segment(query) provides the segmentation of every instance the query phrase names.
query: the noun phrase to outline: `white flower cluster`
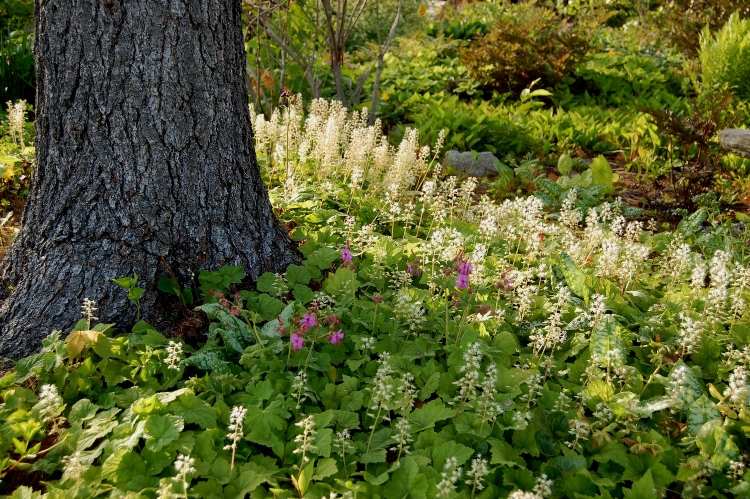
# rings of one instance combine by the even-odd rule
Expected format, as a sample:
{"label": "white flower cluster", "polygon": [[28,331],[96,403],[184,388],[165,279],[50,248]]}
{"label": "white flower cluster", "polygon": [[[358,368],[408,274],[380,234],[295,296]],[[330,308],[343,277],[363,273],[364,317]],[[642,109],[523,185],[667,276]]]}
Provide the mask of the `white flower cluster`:
{"label": "white flower cluster", "polygon": [[238,406],[234,406],[230,414],[228,429],[228,433],[226,438],[231,442],[224,447],[225,450],[232,450],[232,455],[231,466],[233,469],[237,446],[244,435],[244,421],[247,411],[246,407]]}
{"label": "white flower cluster", "polygon": [[302,433],[297,435],[294,440],[296,447],[293,451],[294,454],[301,454],[300,467],[303,467],[309,460],[308,453],[313,452],[316,450],[313,443],[316,437],[316,425],[313,416],[308,416],[295,423],[295,426],[302,428]]}
{"label": "white flower cluster", "polygon": [[306,371],[300,371],[293,377],[290,388],[290,392],[292,396],[296,401],[296,408],[300,409],[303,402],[307,399],[312,399],[312,393],[308,384],[308,377]]}
{"label": "white flower cluster", "polygon": [[179,454],[175,462],[175,468],[180,479],[185,480],[187,476],[196,472],[195,465],[195,459],[187,455]]}
{"label": "white flower cluster", "polygon": [[415,394],[414,380],[410,372],[398,377],[391,364],[390,354],[386,352],[379,355],[379,366],[373,379],[370,390],[371,396],[370,407],[370,416],[376,419],[372,425],[376,424],[379,416],[389,421],[391,411],[396,411],[405,416],[413,406]]}
{"label": "white flower cluster", "polygon": [[677,338],[678,346],[683,355],[687,355],[695,351],[699,344],[704,328],[703,323],[693,319],[685,313],[681,313],[680,316],[681,323]]}
{"label": "white flower cluster", "polygon": [[482,355],[480,343],[476,342],[471,344],[464,354],[463,359],[463,363],[460,369],[462,376],[459,380],[453,383],[460,388],[455,400],[461,402],[467,402],[476,398],[478,384],[479,384]]}
{"label": "white flower cluster", "polygon": [[534,488],[531,492],[519,490],[513,491],[508,497],[508,499],[543,499],[550,496],[552,492],[552,481],[543,473],[537,480]]}
{"label": "white flower cluster", "polygon": [[750,401],[750,387],[747,369],[743,366],[737,366],[731,373],[728,380],[728,385],[724,392],[724,396],[728,398],[732,403],[739,407],[745,407]]}
{"label": "white flower cluster", "polygon": [[542,355],[546,352],[552,352],[561,346],[565,341],[567,337],[566,329],[563,326],[562,315],[564,308],[570,301],[572,297],[568,287],[561,287],[558,292],[549,317],[542,328],[536,330],[528,337],[536,355]]}
{"label": "white flower cluster", "polygon": [[390,450],[398,453],[398,456],[408,454],[410,450],[409,446],[413,439],[411,432],[411,426],[407,418],[401,417],[393,425],[395,429],[394,445]]}
{"label": "white flower cluster", "polygon": [[164,361],[168,369],[174,370],[178,370],[181,361],[183,356],[183,348],[181,344],[177,342],[173,341],[169,341],[168,345],[166,348],[167,355]]}
{"label": "white flower cluster", "polygon": [[34,406],[34,411],[45,421],[50,420],[56,417],[61,413],[64,403],[64,402],[58,391],[56,386],[51,384],[43,384],[40,390],[38,402]]}
{"label": "white flower cluster", "polygon": [[89,328],[92,322],[99,319],[95,315],[97,311],[96,302],[88,298],[85,298],[82,303],[81,309],[81,313],[83,318],[89,322]]}
{"label": "white flower cluster", "polygon": [[484,479],[489,472],[488,461],[480,455],[472,460],[470,467],[467,471],[466,474],[469,479],[468,482],[471,486],[473,491],[481,491],[484,487]]}
{"label": "white flower cluster", "polygon": [[28,106],[27,102],[24,100],[20,100],[14,103],[12,102],[7,102],[7,116],[10,136],[14,143],[21,148],[25,147],[24,138],[24,129],[26,118],[26,110]]}
{"label": "white flower cluster", "polygon": [[[338,176],[347,179],[352,190],[363,188],[365,184],[391,196],[393,200],[400,200],[403,193],[414,186],[429,168],[430,148],[420,147],[416,129],[407,129],[399,146],[395,148],[390,145],[378,119],[371,126],[368,122],[367,110],[349,112],[340,102],[317,99],[311,103],[306,118],[303,111],[300,98],[294,98],[286,107],[275,111],[268,120],[263,114],[256,114],[252,107],[254,137],[260,160],[268,162],[272,171],[278,163],[287,166],[287,180],[295,173],[291,170],[295,165],[313,161],[317,167],[318,180]],[[442,133],[435,148],[435,155],[442,146]]]}
{"label": "white flower cluster", "polygon": [[394,315],[399,321],[406,325],[409,330],[413,332],[419,330],[426,319],[426,312],[421,301],[415,298],[410,294],[408,289],[401,288],[397,293],[395,298]]}
{"label": "white flower cluster", "polygon": [[721,311],[724,307],[728,298],[728,290],[732,279],[731,264],[731,255],[727,252],[719,250],[715,252],[709,263],[709,267],[710,287],[708,295],[708,299],[709,305],[717,311]]}
{"label": "white flower cluster", "polygon": [[443,498],[447,498],[456,491],[456,485],[462,474],[462,469],[458,465],[457,458],[450,456],[445,463],[441,475],[441,479],[437,486],[437,492],[436,497]]}

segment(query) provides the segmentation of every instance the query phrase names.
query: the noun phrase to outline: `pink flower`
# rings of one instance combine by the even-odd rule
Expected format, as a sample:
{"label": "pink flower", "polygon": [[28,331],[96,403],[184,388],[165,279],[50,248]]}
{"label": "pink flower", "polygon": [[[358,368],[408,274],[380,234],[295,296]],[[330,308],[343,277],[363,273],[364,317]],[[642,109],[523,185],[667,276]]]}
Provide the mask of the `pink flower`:
{"label": "pink flower", "polygon": [[299,322],[302,332],[305,332],[317,325],[317,319],[314,313],[309,313],[304,314],[302,318]]}
{"label": "pink flower", "polygon": [[298,351],[302,349],[304,345],[304,338],[300,335],[296,333],[293,333],[290,337],[291,346],[293,351]]}
{"label": "pink flower", "polygon": [[328,338],[330,344],[335,345],[336,345],[342,342],[344,338],[344,334],[342,330],[339,330],[331,332]]}
{"label": "pink flower", "polygon": [[468,276],[472,271],[473,270],[472,265],[470,262],[466,261],[461,261],[458,265],[458,273],[460,274],[464,274]]}
{"label": "pink flower", "polygon": [[349,247],[345,246],[341,251],[341,259],[344,264],[349,264],[352,262],[353,256],[351,251]]}
{"label": "pink flower", "polygon": [[459,273],[456,280],[456,287],[459,289],[467,289],[469,286],[469,277],[467,274]]}

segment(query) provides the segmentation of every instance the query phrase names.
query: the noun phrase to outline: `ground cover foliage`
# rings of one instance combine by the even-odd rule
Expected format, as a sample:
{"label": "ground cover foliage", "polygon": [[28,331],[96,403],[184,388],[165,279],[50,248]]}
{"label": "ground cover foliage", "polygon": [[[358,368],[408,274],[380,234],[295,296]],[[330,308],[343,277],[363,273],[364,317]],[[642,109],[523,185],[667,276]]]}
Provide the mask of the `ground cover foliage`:
{"label": "ground cover foliage", "polygon": [[[0,378],[0,490],[16,497],[448,497],[741,497],[750,494],[747,450],[750,446],[750,324],[746,304],[750,282],[746,226],[725,220],[710,204],[694,212],[672,230],[636,217],[640,213],[610,197],[615,176],[603,157],[577,175],[568,156],[560,159],[561,178],[556,181],[540,178],[537,195],[512,197],[492,184],[442,175],[439,143],[425,148],[411,129],[396,147],[361,113],[349,113],[338,104],[320,100],[304,112],[299,102],[254,120],[256,147],[275,206],[304,255],[282,275],[263,274],[252,289],[241,288],[244,272],[235,266],[197,274],[193,284],[164,279],[159,287],[196,326],[160,331],[142,321],[126,332],[97,322],[95,302],[83,302],[80,321],[66,338],[58,331],[47,339],[41,352],[23,360]],[[117,280],[136,308],[142,295],[137,275]],[[529,174],[518,166],[513,177]]]}
{"label": "ground cover foliage", "polygon": [[[352,90],[364,74],[361,92],[346,92],[356,109],[377,108],[377,117],[325,100],[311,101],[309,80],[320,96],[337,95],[319,18],[303,16],[311,2],[245,2],[255,149],[276,210],[300,248],[301,260],[281,275],[266,274],[249,286],[241,268],[198,271],[192,283],[163,278],[158,288],[175,313],[175,323],[160,328],[141,322],[123,331],[97,321],[96,304],[86,300],[74,330],[51,334],[39,353],[0,373],[0,493],[21,497],[506,497],[534,499],[545,497],[750,497],[750,377],[750,317],[746,310],[750,273],[747,251],[748,160],[720,151],[715,135],[719,128],[748,125],[748,11],[730,0],[449,2],[442,10],[427,2],[388,0],[364,9],[340,57],[343,88]],[[0,256],[13,238],[33,171],[33,107],[19,98],[32,100],[30,2],[0,0],[8,21],[0,27],[0,89],[9,100],[0,123]],[[456,177],[440,164],[445,149],[491,151],[500,158],[497,177],[479,180]],[[396,14],[401,17],[378,77],[377,107],[370,102],[380,52]],[[138,275],[116,280],[137,310],[144,291]],[[280,40],[314,55],[301,66],[263,28],[278,30]]]}

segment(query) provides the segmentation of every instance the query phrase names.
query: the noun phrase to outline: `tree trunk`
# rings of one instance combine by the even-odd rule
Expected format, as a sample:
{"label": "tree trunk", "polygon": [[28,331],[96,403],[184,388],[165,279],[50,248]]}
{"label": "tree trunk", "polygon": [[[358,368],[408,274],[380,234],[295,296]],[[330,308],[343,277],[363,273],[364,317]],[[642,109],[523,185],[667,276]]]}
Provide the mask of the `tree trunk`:
{"label": "tree trunk", "polygon": [[189,286],[200,269],[214,269],[225,264],[241,264],[252,279],[265,271],[280,271],[297,257],[291,241],[277,223],[258,169],[250,130],[239,0],[37,0],[36,52],[37,72],[37,167],[21,231],[0,272],[0,355],[18,357],[39,349],[40,341],[54,329],[68,330],[79,317],[83,298],[97,301],[100,320],[125,326],[136,317],[124,291],[111,283],[113,278],[136,274],[147,293],[141,303],[143,318],[154,322],[163,316],[155,291],[158,276],[168,272]]}

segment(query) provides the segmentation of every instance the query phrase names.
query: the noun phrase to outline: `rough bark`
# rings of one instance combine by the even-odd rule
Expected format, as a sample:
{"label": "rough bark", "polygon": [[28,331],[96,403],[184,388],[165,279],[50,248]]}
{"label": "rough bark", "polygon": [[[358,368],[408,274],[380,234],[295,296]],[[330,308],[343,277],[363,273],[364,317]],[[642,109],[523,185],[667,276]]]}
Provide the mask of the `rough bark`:
{"label": "rough bark", "polygon": [[114,285],[111,279],[136,273],[147,290],[142,305],[143,318],[156,321],[161,315],[154,290],[159,274],[170,273],[186,281],[201,269],[213,269],[225,264],[242,264],[252,278],[267,270],[280,270],[296,258],[291,241],[277,223],[257,167],[250,128],[239,0],[37,0],[37,167],[21,231],[0,272],[0,355],[18,357],[38,349],[41,339],[55,329],[67,330],[79,318],[80,302],[86,297],[98,302],[100,321],[126,325],[135,318],[125,292]]}
{"label": "rough bark", "polygon": [[719,132],[721,146],[727,150],[735,153],[744,157],[750,158],[750,130],[742,129],[724,129]]}

